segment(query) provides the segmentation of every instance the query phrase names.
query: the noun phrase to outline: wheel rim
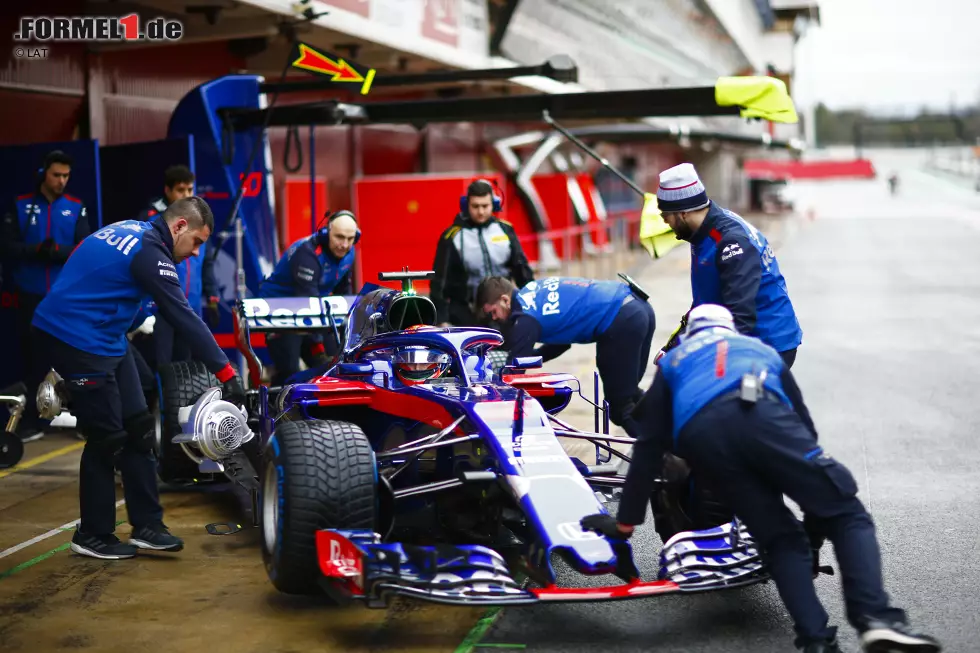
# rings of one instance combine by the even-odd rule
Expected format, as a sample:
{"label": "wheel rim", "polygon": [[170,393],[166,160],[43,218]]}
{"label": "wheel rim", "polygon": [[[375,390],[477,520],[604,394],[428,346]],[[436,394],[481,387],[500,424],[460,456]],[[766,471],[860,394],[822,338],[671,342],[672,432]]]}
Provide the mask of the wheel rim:
{"label": "wheel rim", "polygon": [[263,541],[269,555],[274,554],[277,545],[279,510],[278,512],[279,499],[278,470],[271,460],[267,465],[264,476],[262,497]]}

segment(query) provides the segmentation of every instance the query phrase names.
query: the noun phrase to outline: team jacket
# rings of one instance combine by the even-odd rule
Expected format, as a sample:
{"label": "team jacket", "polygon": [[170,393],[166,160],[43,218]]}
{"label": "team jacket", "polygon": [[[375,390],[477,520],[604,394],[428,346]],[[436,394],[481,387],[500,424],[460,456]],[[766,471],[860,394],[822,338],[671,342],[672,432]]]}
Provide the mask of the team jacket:
{"label": "team jacket", "polygon": [[[202,244],[199,249],[199,255],[188,258],[176,266],[180,284],[191,308],[199,315],[203,315],[203,304],[212,297],[218,297],[217,283],[214,273],[214,259],[207,255],[206,244]],[[166,199],[161,197],[151,202],[149,206],[135,219],[138,221],[152,221],[167,209]]]}
{"label": "team jacket", "polygon": [[[631,291],[627,285],[616,281],[600,281],[588,279],[551,277],[541,281],[532,281],[514,292],[511,299],[509,349],[509,361],[522,356],[540,355],[546,360],[550,360],[569,348],[572,343],[593,343],[611,324]],[[534,350],[535,342],[545,343],[545,347]]]}
{"label": "team jacket", "polygon": [[449,322],[468,325],[475,324],[471,305],[475,300],[475,294],[480,282],[487,276],[502,276],[510,278],[519,288],[535,279],[513,227],[508,223],[493,217],[482,225],[475,225],[467,215],[458,214],[450,227],[443,232],[437,244],[433,268],[435,275],[431,282],[430,297],[437,309],[437,323]]}
{"label": "team jacket", "polygon": [[698,335],[667,353],[661,361],[652,384],[633,412],[639,430],[621,499],[617,519],[620,523],[636,525],[643,522],[653,484],[661,473],[663,453],[672,449],[684,425],[711,401],[740,386],[742,375],[748,372],[760,373],[766,369],[765,388],[796,412],[803,424],[817,437],[816,430],[795,379],[775,350],[754,338],[732,333],[708,333]]}
{"label": "team jacket", "polygon": [[739,333],[757,337],[780,352],[794,349],[802,343],[802,332],[772,248],[762,234],[738,215],[712,202],[704,222],[691,239],[692,264],[691,271],[693,306],[709,303],[722,305],[731,310]]}
{"label": "team jacket", "polygon": [[130,329],[148,294],[155,302],[158,312],[190,346],[194,358],[201,361],[223,382],[234,376],[234,370],[202,320],[190,307],[180,286],[172,255],[173,239],[165,224],[159,220],[152,222],[124,221],[107,226],[84,239],[71,256],[58,280],[36,309],[32,324],[73,347],[97,356],[114,357],[125,355],[127,345],[126,333]]}
{"label": "team jacket", "polygon": [[339,261],[326,250],[317,255],[315,235],[298,240],[290,245],[278,262],[273,271],[261,284],[259,290],[259,297],[324,296],[334,294],[352,294],[352,269],[355,257],[353,248]]}
{"label": "team jacket", "polygon": [[[86,209],[81,200],[70,195],[63,194],[50,203],[41,192],[19,196],[3,218],[0,246],[12,264],[14,285],[20,291],[44,296],[56,281],[64,265],[75,246],[91,232]],[[52,239],[55,246],[49,255],[40,254],[38,246],[47,239]]]}

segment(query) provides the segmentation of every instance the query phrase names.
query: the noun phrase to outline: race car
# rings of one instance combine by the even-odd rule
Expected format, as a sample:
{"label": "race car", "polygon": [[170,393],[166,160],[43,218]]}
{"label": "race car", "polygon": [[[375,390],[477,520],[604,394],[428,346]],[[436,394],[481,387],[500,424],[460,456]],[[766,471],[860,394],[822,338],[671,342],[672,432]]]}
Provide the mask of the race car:
{"label": "race car", "polygon": [[[498,373],[489,366],[488,355],[504,341],[500,333],[486,328],[437,327],[434,304],[414,291],[413,282],[433,272],[380,273],[379,280],[402,282],[401,290],[369,285],[351,302],[341,354],[327,366],[301,373],[279,390],[262,386],[250,391],[250,404],[241,409],[221,399],[218,384],[196,372],[189,387],[203,391],[177,410],[181,433],[167,435],[169,446],[182,448],[202,473],[221,473],[251,492],[267,575],[278,590],[291,595],[324,592],[338,602],[361,601],[371,607],[384,607],[394,594],[450,604],[510,605],[541,602],[622,599],[676,592],[715,590],[761,582],[769,578],[750,535],[735,519],[700,530],[666,533],[657,580],[636,579],[630,544],[581,529],[581,518],[604,510],[624,480],[610,456],[630,459],[611,445],[632,443],[632,439],[603,433],[579,431],[557,416],[576,395],[587,402],[574,375],[531,372],[541,366],[541,357],[519,358]],[[262,369],[250,346],[252,333],[269,328],[330,328],[340,306],[336,298],[301,298],[243,300],[238,311],[239,342],[254,382]],[[555,557],[582,575],[614,575],[621,580],[605,586],[558,587]],[[597,463],[590,465],[567,454],[558,437],[585,439],[596,445]],[[238,529],[210,524],[209,532],[225,535]],[[680,513],[678,505],[660,503]]]}

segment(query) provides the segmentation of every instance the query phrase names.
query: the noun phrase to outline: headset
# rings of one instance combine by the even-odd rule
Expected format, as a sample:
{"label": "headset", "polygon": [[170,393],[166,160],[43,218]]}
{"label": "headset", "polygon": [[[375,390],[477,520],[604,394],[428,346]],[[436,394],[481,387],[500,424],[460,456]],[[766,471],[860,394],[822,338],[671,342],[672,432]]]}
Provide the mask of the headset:
{"label": "headset", "polygon": [[71,157],[61,150],[54,150],[46,154],[41,164],[36,173],[36,182],[39,184],[44,181],[46,170],[54,163],[56,159],[68,159],[69,163],[66,165],[72,166]]}
{"label": "headset", "polygon": [[501,211],[503,206],[502,193],[496,183],[486,179],[477,179],[470,183],[467,189],[467,194],[460,197],[459,203],[462,214],[468,214],[468,200],[471,195],[476,196],[480,196],[485,195],[488,190],[492,197],[492,212],[497,213]]}
{"label": "headset", "polygon": [[[344,216],[348,216],[357,223],[357,218],[350,210],[341,210],[331,213],[328,209],[325,213],[318,228],[315,233],[316,241],[322,246],[329,241],[330,225],[338,218]],[[357,245],[361,237],[361,231],[358,225],[354,238],[353,245]]]}

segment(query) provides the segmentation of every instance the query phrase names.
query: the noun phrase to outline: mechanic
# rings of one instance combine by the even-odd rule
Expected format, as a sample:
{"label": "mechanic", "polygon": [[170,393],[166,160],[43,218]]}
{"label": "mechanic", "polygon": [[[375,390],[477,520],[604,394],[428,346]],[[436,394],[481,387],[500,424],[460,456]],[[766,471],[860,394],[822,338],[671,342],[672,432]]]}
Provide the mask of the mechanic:
{"label": "mechanic", "polygon": [[[206,244],[201,244],[199,254],[187,258],[177,269],[179,281],[190,306],[199,315],[204,316],[207,309],[207,320],[211,327],[216,327],[219,319],[219,299],[214,271],[214,257],[207,255]],[[136,221],[149,222],[162,214],[170,204],[179,199],[193,196],[195,175],[186,165],[174,165],[165,169],[163,195],[155,199],[136,217]],[[154,368],[172,362],[190,360],[190,350],[187,343],[174,336],[174,327],[158,315],[152,335],[152,354],[149,358]]]}
{"label": "mechanic", "polygon": [[[213,214],[203,198],[193,197],[175,200],[159,219],[149,222],[126,221],[110,225],[81,241],[48,295],[40,302],[33,319],[35,345],[65,380],[78,427],[87,437],[80,464],[80,522],[69,547],[76,553],[102,559],[132,558],[139,548],[161,551],[180,551],[184,544],[165,527],[156,482],[155,435],[154,420],[147,408],[127,334],[132,328],[144,296],[152,296],[161,315],[176,328],[179,336],[189,342],[194,359],[202,361],[221,383],[222,397],[240,406],[245,400],[244,385],[200,317],[190,308],[180,286],[175,266],[197,253],[213,229]],[[121,472],[129,520],[134,529],[127,545],[115,536],[115,500],[114,464]]]}
{"label": "mechanic", "polygon": [[[726,499],[753,536],[767,562],[770,573],[795,624],[796,646],[810,653],[837,653],[836,628],[828,625],[829,619],[816,594],[813,581],[821,536],[831,539],[840,566],[847,618],[858,631],[865,651],[940,651],[938,642],[908,627],[905,612],[890,605],[883,585],[880,554],[871,517],[857,496],[857,485],[851,473],[818,445],[817,432],[790,369],[775,349],[753,337],[738,334],[733,315],[721,305],[703,304],[692,309],[679,345],[664,356],[651,386],[632,415],[641,432],[635,444],[616,519],[607,513],[583,517],[582,526],[617,540],[629,539],[636,525],[641,524],[666,451],[674,450],[720,495]],[[805,530],[782,500],[784,493],[800,506],[810,529]]]}
{"label": "mechanic", "polygon": [[[73,161],[66,153],[56,150],[47,154],[38,170],[34,191],[17,197],[10,209],[4,215],[0,240],[0,249],[11,266],[13,283],[18,295],[17,314],[17,332],[26,378],[41,381],[48,370],[37,369],[39,358],[31,347],[31,322],[35,309],[54,284],[74,247],[91,232],[86,209],[81,200],[64,192],[70,177]],[[37,386],[28,383],[27,402],[17,432],[24,442],[40,439],[44,434],[37,410],[36,399]]]}
{"label": "mechanic", "polygon": [[[335,295],[353,294],[353,266],[355,258],[354,246],[360,241],[360,231],[354,214],[346,209],[324,215],[325,224],[312,235],[296,241],[289,246],[270,275],[260,286],[258,296],[263,298],[286,297],[317,297]],[[323,333],[303,334],[268,334],[266,340],[269,354],[276,369],[272,381],[273,386],[281,386],[298,371],[301,355],[308,368],[326,364],[329,355],[337,353],[340,347],[332,330],[326,329],[326,347]]]}
{"label": "mechanic", "polygon": [[433,268],[436,273],[430,284],[430,298],[437,308],[437,323],[441,326],[479,326],[481,322],[474,308],[477,288],[483,279],[490,276],[508,277],[520,288],[534,280],[534,276],[517,236],[511,224],[493,215],[502,209],[502,201],[488,180],[478,179],[469,184],[466,195],[460,198],[460,210],[451,226],[443,232],[438,241]]}
{"label": "mechanic", "polygon": [[[485,279],[477,289],[477,304],[495,320],[509,321],[510,343],[507,365],[519,357],[539,355],[546,361],[556,358],[574,343],[596,343],[596,362],[609,408],[610,420],[632,434],[629,415],[643,394],[639,384],[646,369],[655,328],[655,314],[650,304],[628,285],[622,282],[556,277],[530,282],[518,290],[510,279],[497,276]],[[536,342],[545,343],[535,350]]]}
{"label": "mechanic", "polygon": [[[693,307],[709,303],[723,305],[733,313],[736,327],[740,333],[757,337],[778,351],[788,366],[792,367],[802,340],[802,332],[774,253],[765,236],[741,217],[711,201],[693,165],[684,162],[661,173],[657,196],[660,212],[679,240],[690,241],[692,258],[691,271]],[[674,343],[673,337],[664,350],[668,350]]]}

